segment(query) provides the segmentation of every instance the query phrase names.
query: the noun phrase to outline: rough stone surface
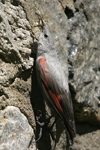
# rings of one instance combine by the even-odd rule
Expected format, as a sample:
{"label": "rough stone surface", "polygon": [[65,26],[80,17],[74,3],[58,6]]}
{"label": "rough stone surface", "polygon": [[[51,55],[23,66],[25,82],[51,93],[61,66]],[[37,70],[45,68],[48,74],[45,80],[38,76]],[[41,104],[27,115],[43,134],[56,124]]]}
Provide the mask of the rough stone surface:
{"label": "rough stone surface", "polygon": [[[31,26],[34,26],[34,30],[33,31],[35,35],[35,38],[38,39],[39,37],[40,31],[42,29],[38,27],[42,27],[40,25],[40,17],[36,14],[40,14],[45,22],[49,29],[52,34],[52,36],[54,40],[55,44],[59,59],[62,65],[63,69],[66,68],[65,71],[67,77],[68,71],[67,63],[67,45],[66,40],[68,24],[67,21],[65,21],[67,18],[62,8],[61,3],[58,2],[60,1],[54,0],[50,0],[52,1],[46,0],[47,1],[31,0],[26,0],[27,6],[25,9],[28,16],[29,16],[29,13],[27,12],[31,11],[31,16],[27,18],[30,20]],[[34,23],[32,23],[31,19],[34,19]],[[33,7],[32,9],[32,5],[33,3]],[[26,6],[25,4],[22,5]],[[30,11],[29,9],[30,7]]]}
{"label": "rough stone surface", "polygon": [[[27,119],[20,111],[17,107],[11,106],[7,106],[6,109],[0,111],[0,150],[26,150],[31,149],[27,147],[30,145],[30,142],[33,135],[34,137],[34,133],[32,128],[29,124]],[[36,148],[35,143],[32,149],[32,150],[36,150]]]}
{"label": "rough stone surface", "polygon": [[[100,131],[98,128],[100,125],[100,41],[100,4],[99,0],[95,1],[96,0],[40,0],[0,0],[0,110],[4,109],[6,106],[11,105],[18,107],[24,114],[33,128],[35,127],[34,113],[36,117],[42,114],[39,120],[41,122],[45,122],[49,115],[53,113],[50,109],[48,105],[45,103],[40,90],[37,84],[36,74],[34,65],[32,74],[32,70],[33,60],[30,56],[32,50],[32,53],[36,52],[41,25],[40,18],[38,14],[40,14],[50,31],[54,40],[59,60],[67,77],[69,73],[69,83],[72,96],[75,114],[76,126],[77,131],[77,135],[75,139],[75,144],[69,149],[76,150],[88,150],[95,149],[99,150],[100,144],[99,140],[100,138]],[[54,148],[55,143],[54,138],[56,139],[56,146],[55,150],[67,150],[67,144],[66,131],[63,122],[55,112],[55,117],[51,118],[49,125],[50,127],[56,118],[56,123],[51,131],[47,126],[43,126],[43,132],[42,137],[37,143],[38,148],[41,150],[50,150]],[[39,127],[37,123],[36,128],[36,140],[39,135]],[[33,40],[31,34],[35,35],[34,36],[34,43]],[[93,128],[92,125],[96,125]]]}
{"label": "rough stone surface", "polygon": [[33,64],[33,58],[30,58],[31,50],[31,43],[33,42],[30,31],[31,29],[30,25],[27,19],[26,18],[26,14],[24,11],[22,6],[17,3],[16,5],[15,1],[0,1],[0,109],[4,109],[7,105],[13,105],[19,107],[23,113],[25,113],[33,125],[34,127],[34,117],[32,107],[30,102],[31,84],[31,68]]}
{"label": "rough stone surface", "polygon": [[58,0],[61,4],[64,9],[68,9],[68,8],[72,10],[74,12],[75,11],[74,2],[73,0]]}
{"label": "rough stone surface", "polygon": [[[100,95],[99,88],[99,77],[100,79],[99,70],[100,61],[99,38],[99,29],[100,23],[99,9],[100,11],[99,1],[96,1],[96,5],[94,0],[90,1],[80,0],[82,1],[60,1],[58,2],[54,0],[55,1],[50,1],[46,0],[45,2],[43,1],[33,1],[33,2],[35,6],[39,11],[43,19],[48,26],[50,30],[56,46],[56,51],[57,49],[59,59],[66,74],[68,77],[68,74],[66,70],[64,55],[67,56],[67,54],[66,50],[68,51],[69,71],[70,87],[72,95],[74,105],[75,115],[76,121],[82,122],[86,122],[92,125],[99,125],[100,123],[99,99],[100,99],[99,93]],[[60,147],[62,142],[58,142],[58,147]],[[84,147],[85,142],[82,143],[80,147]],[[56,39],[55,41],[55,37],[58,37],[59,41]],[[29,5],[29,1],[27,0],[27,4]],[[81,127],[80,126],[77,130],[78,133],[78,131]],[[62,137],[65,137],[63,132]],[[35,8],[33,8],[33,12],[35,11]],[[37,32],[35,32],[36,37],[37,36]],[[33,13],[34,15],[36,19],[36,15]],[[86,137],[88,137],[88,134],[86,134]],[[91,144],[90,148],[90,150],[92,146]],[[75,148],[73,145],[73,149]],[[65,138],[62,139],[65,140]],[[82,140],[82,138],[79,139]],[[62,47],[59,46],[61,45]],[[98,135],[98,130],[97,133]]]}
{"label": "rough stone surface", "polygon": [[15,6],[13,5],[9,2],[5,1],[5,3],[0,2],[0,57],[2,58],[0,61],[0,84],[4,86],[9,86],[10,83],[11,85],[12,80],[14,80],[20,73],[21,75],[22,70],[28,69],[32,67],[33,63],[33,59],[29,57],[31,53],[31,50],[30,43],[32,43],[32,39],[30,31],[31,29],[28,21],[27,21],[25,12],[24,12],[22,7],[19,5],[20,6]]}
{"label": "rough stone surface", "polygon": [[100,141],[99,143],[100,137],[100,130],[99,130],[89,133],[81,135],[77,135],[75,139],[75,143],[73,147],[70,148],[70,150],[99,150],[100,148]]}
{"label": "rough stone surface", "polygon": [[[30,97],[31,93],[31,75],[33,63],[33,58],[30,57],[31,51],[31,44],[33,41],[33,39],[31,35],[31,28],[29,22],[26,18],[26,14],[24,11],[22,6],[14,1],[6,0],[8,1],[0,1],[0,110],[1,110],[7,107],[5,106],[15,106],[19,108],[20,108],[21,112],[27,117],[28,121],[35,130],[35,123],[34,114],[32,109]],[[25,143],[27,143],[31,141],[24,138],[24,139],[20,136],[18,140],[22,140],[21,142]],[[10,150],[10,149],[7,145],[7,144],[11,144],[9,140],[8,143],[5,143],[5,147],[6,147]],[[34,136],[33,130],[31,134],[30,132],[30,139],[32,135],[33,134]],[[3,131],[2,131],[4,135],[2,136],[5,137],[6,135],[4,131]],[[21,130],[19,130],[19,134],[22,135]],[[7,125],[9,130],[10,127],[9,124]],[[18,149],[16,145],[14,149]],[[9,134],[10,136],[10,130],[9,132],[8,130]],[[16,137],[16,141],[17,143],[17,139]],[[30,144],[30,148],[31,150],[31,146]],[[18,148],[19,149],[21,149],[21,147]],[[6,148],[2,148],[2,149],[6,149]],[[0,116],[3,117],[1,114]],[[21,143],[20,142],[20,147],[21,145]],[[17,131],[18,130],[14,131],[17,132]],[[16,125],[16,120],[15,123]],[[28,127],[28,122],[27,125]]]}
{"label": "rough stone surface", "polygon": [[75,3],[76,13],[75,11],[74,17],[70,18],[69,23],[68,33],[67,37],[69,54],[69,62],[71,66],[70,69],[70,84],[72,88],[73,98],[75,101],[75,106],[74,104],[75,112],[75,116],[78,121],[83,122],[88,122],[94,124],[100,125],[100,107],[99,109],[100,103],[100,81],[99,83],[100,75],[100,39],[99,35],[100,21],[100,15],[99,10],[100,12],[100,6],[99,1],[96,1],[96,4],[94,0],[90,1],[84,1],[86,0],[82,1],[76,1]]}
{"label": "rough stone surface", "polygon": [[[30,101],[31,85],[31,79],[29,78],[28,77],[27,81],[25,81],[19,78],[16,78],[12,85],[9,88],[7,87],[0,86],[0,109],[4,109],[7,105],[12,105],[20,108],[21,111],[27,116],[29,121],[32,125],[33,127],[35,126],[34,117],[31,104]],[[24,75],[27,75],[27,73],[25,72],[26,74]],[[22,74],[21,77],[23,77]]]}

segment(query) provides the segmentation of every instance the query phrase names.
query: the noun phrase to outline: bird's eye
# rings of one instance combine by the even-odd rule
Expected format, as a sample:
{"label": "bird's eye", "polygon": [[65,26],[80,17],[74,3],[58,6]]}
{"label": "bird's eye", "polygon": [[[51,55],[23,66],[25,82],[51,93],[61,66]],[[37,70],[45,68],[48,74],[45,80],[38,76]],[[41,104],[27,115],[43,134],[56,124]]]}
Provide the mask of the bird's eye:
{"label": "bird's eye", "polygon": [[43,35],[47,38],[49,36],[46,34]]}

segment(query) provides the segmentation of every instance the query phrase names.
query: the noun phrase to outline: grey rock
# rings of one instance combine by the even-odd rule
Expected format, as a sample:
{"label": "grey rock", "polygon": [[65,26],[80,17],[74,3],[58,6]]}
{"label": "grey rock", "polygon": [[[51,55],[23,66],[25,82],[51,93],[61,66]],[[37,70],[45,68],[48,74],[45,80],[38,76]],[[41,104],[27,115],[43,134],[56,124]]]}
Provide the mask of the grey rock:
{"label": "grey rock", "polygon": [[[27,116],[29,123],[33,126],[31,127],[35,127],[35,122],[34,115],[31,104],[30,100],[31,86],[31,82],[30,73],[29,71],[28,76],[30,77],[26,78],[27,77],[27,73],[25,71],[23,74],[22,73],[20,77],[23,79],[17,78],[16,78],[14,82],[13,82],[9,88],[7,87],[0,86],[0,109],[4,109],[7,105],[15,106],[19,108],[20,108],[20,110]],[[26,80],[28,81],[23,81]]]}
{"label": "grey rock", "polygon": [[[27,1],[27,4],[29,7],[27,10],[29,13],[30,3],[31,3],[35,4],[32,10],[32,6],[31,5],[32,13],[31,19],[32,17],[34,18],[34,22],[38,21],[37,16],[39,16],[35,14],[35,11],[40,12],[40,14],[50,30],[51,33],[55,43],[59,59],[66,74],[67,77],[68,75],[67,67],[69,67],[69,82],[70,88],[72,95],[75,113],[75,115],[76,121],[83,122],[81,123],[86,122],[92,125],[99,125],[100,123],[100,111],[99,107],[100,105],[99,98],[100,100],[99,83],[100,74],[99,76],[100,57],[100,53],[99,48],[100,47],[99,32],[100,21],[99,10],[100,10],[99,1],[93,1],[95,0],[89,1],[82,0],[78,1],[70,1],[69,3],[65,1],[55,1],[57,0],[51,1],[36,1],[32,0],[34,1]],[[56,148],[60,147],[60,149],[62,149],[66,148],[66,144],[63,144],[65,147],[62,148],[61,143],[61,141],[57,143]],[[38,35],[37,33],[38,29],[36,29],[38,25],[33,31],[36,36],[37,40],[38,39]],[[65,135],[63,132],[62,135],[58,138],[59,140],[62,136],[63,141],[66,143],[65,139]],[[49,109],[47,105],[45,105],[47,114],[51,114]],[[85,149],[87,147],[84,147],[85,142],[84,142],[83,146],[81,143],[80,147]],[[67,59],[65,58],[69,58],[68,59],[69,64],[67,65],[66,61]],[[77,131],[81,129],[80,125],[77,130]],[[87,138],[88,134],[84,132]],[[61,126],[60,122],[58,126]],[[56,133],[59,132],[59,128]],[[52,131],[54,131],[58,128],[56,127],[57,128]],[[100,131],[97,131],[97,135],[98,133]],[[89,134],[90,137],[92,135],[90,134]],[[32,21],[30,21],[31,25]],[[94,142],[92,138],[92,142]],[[39,103],[39,101],[36,102]],[[41,108],[40,105],[39,108]],[[82,140],[81,137],[80,140]],[[37,9],[34,8],[36,7]],[[68,50],[68,55],[67,53]],[[74,146],[73,149],[75,148]]]}
{"label": "grey rock", "polygon": [[31,59],[29,59],[29,57],[31,53],[31,48],[30,44],[32,43],[32,39],[30,31],[31,29],[29,23],[26,18],[26,15],[23,9],[19,4],[19,6],[15,6],[10,3],[11,2],[5,1],[5,3],[0,2],[0,55],[3,59],[4,61],[0,63],[0,84],[4,85],[5,86],[9,86],[10,83],[11,85],[11,80],[15,79],[22,71],[24,67],[24,70],[27,69],[31,68],[33,64],[33,60]]}
{"label": "grey rock", "polygon": [[[37,15],[37,13],[41,15],[42,17],[42,18],[48,27],[51,33],[54,40],[55,44],[59,59],[66,74],[67,77],[68,75],[68,68],[66,63],[67,61],[67,48],[66,37],[68,25],[66,16],[63,10],[60,2],[56,0],[52,0],[49,4],[49,1],[41,1],[41,2],[38,0],[37,1],[33,0],[27,0],[26,5],[23,1],[22,5],[23,5],[25,10],[26,10],[28,20],[29,20],[31,27],[35,26],[34,27],[32,30],[34,34],[36,39],[40,38],[39,37],[40,29],[39,27],[41,26],[39,15]],[[28,13],[31,12],[31,15]],[[34,22],[31,21],[34,20]],[[50,4],[50,8],[49,6]],[[65,68],[67,69],[64,69]]]}
{"label": "grey rock", "polygon": [[70,80],[70,85],[72,89],[73,97],[73,99],[75,103],[74,107],[75,109],[75,116],[78,121],[82,122],[86,122],[99,125],[100,123],[100,111],[99,107],[100,99],[100,81],[99,83],[100,75],[100,41],[99,35],[100,19],[100,13],[99,15],[100,8],[99,1],[96,1],[96,4],[94,0],[90,1],[84,1],[86,0],[82,1],[76,1],[75,4],[76,12],[74,13],[74,17],[70,18],[68,24],[69,24],[68,33],[67,40],[68,38],[69,63],[70,61],[70,76],[69,74]]}
{"label": "grey rock", "polygon": [[[20,143],[18,140],[19,144],[19,148],[18,149],[21,149],[21,143],[25,143],[26,141],[26,148],[23,145],[23,150],[24,149],[28,148],[27,146],[28,144],[31,140],[32,135],[34,135],[32,128],[34,128],[35,130],[35,120],[30,99],[31,87],[31,69],[33,65],[33,58],[30,57],[31,51],[31,43],[33,42],[33,38],[31,36],[31,28],[29,23],[27,19],[26,18],[26,14],[23,9],[23,8],[19,3],[19,2],[16,4],[17,1],[3,1],[1,0],[0,3],[0,110],[4,109],[7,106],[15,106],[19,108],[20,108],[21,112],[27,117],[29,124],[33,127],[30,129],[30,133],[31,131],[29,140],[26,139],[21,137],[21,131],[19,131],[19,140],[22,142]],[[8,144],[10,147],[10,141],[7,142],[9,143],[1,143],[6,146],[5,147],[5,148],[2,146],[2,150],[3,149],[7,149]],[[12,131],[11,130],[11,134],[9,130],[10,126],[9,122],[7,126],[8,128],[8,133],[12,135]],[[34,143],[33,146],[31,144],[29,149],[36,149],[36,145],[34,148]],[[4,132],[3,138],[6,140],[6,133]],[[16,129],[14,134],[17,134],[17,129]],[[17,144],[16,146],[15,144],[15,149],[17,149]],[[2,113],[0,116],[3,117]],[[16,139],[16,143],[17,143],[17,137]],[[8,149],[10,150],[9,146]]]}
{"label": "grey rock", "polygon": [[[100,132],[97,129],[97,127],[92,127],[92,125],[100,125],[100,58],[100,36],[99,38],[100,30],[100,4],[99,0],[78,0],[80,1],[72,0],[68,1],[64,0],[47,0],[43,1],[35,0],[26,0],[28,1],[20,0],[0,0],[0,110],[4,109],[7,105],[19,107],[21,111],[28,119],[30,125],[36,130],[36,139],[39,134],[38,130],[40,127],[35,125],[34,113],[36,117],[39,111],[42,115],[40,118],[40,122],[45,122],[49,115],[53,113],[49,107],[42,98],[41,92],[37,84],[35,72],[35,68],[33,68],[33,74],[31,68],[33,64],[33,60],[30,56],[32,50],[32,53],[36,51],[41,25],[40,17],[36,14],[39,13],[48,27],[52,35],[55,44],[59,59],[66,75],[68,78],[68,71],[69,73],[69,83],[72,96],[75,114],[76,125],[77,131],[77,135],[75,139],[75,143],[70,149],[76,150],[80,150],[95,149],[99,150],[100,145],[98,141]],[[52,118],[48,126],[50,127],[56,118],[56,123],[51,131],[45,126],[43,129],[43,133],[41,139],[37,143],[40,150],[50,149],[54,148],[55,143],[54,138],[56,139],[56,149],[58,150],[67,149],[67,142],[66,131],[62,121],[55,112],[55,117]],[[87,128],[83,123],[89,124],[91,125]],[[34,44],[31,35],[31,32],[34,36]],[[34,144],[30,146],[30,149],[34,149]],[[77,125],[77,121],[83,124]],[[32,80],[30,79],[32,74]]]}
{"label": "grey rock", "polygon": [[75,139],[75,143],[73,147],[70,148],[70,150],[92,150],[90,149],[95,150],[99,150],[100,148],[100,141],[99,143],[100,136],[100,130],[98,130],[91,133],[89,133],[82,135],[77,135]]}
{"label": "grey rock", "polygon": [[68,8],[72,10],[74,12],[75,12],[74,1],[72,0],[67,0],[69,1],[63,0],[59,0],[59,1],[64,9]]}
{"label": "grey rock", "polygon": [[[30,149],[28,147],[30,143],[32,136],[34,136],[34,133],[32,128],[29,124],[27,119],[20,111],[17,107],[11,106],[7,106],[5,109],[0,111],[0,150],[26,150]],[[32,149],[35,150],[36,150],[36,146],[34,142],[34,145]]]}

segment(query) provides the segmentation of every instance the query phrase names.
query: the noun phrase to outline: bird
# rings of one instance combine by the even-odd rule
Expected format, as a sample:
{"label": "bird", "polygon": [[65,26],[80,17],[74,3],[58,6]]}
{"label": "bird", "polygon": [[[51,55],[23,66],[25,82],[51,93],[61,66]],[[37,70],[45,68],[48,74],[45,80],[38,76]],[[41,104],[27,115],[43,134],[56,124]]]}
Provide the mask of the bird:
{"label": "bird", "polygon": [[42,87],[43,91],[52,105],[59,115],[63,120],[66,128],[67,134],[68,143],[70,146],[73,145],[73,139],[76,135],[76,131],[75,124],[73,106],[71,96],[68,84],[68,80],[64,73],[64,72],[58,59],[57,54],[55,47],[54,41],[51,34],[43,20],[42,18],[42,25],[40,34],[38,42],[36,61],[36,68],[38,80],[38,84]]}

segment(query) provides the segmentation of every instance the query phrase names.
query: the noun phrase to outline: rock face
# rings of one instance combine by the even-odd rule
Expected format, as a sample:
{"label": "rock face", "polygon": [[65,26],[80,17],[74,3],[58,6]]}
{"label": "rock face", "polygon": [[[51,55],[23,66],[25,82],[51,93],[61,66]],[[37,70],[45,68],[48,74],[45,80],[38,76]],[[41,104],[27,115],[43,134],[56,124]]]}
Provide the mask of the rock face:
{"label": "rock face", "polygon": [[[32,127],[30,126],[26,117],[21,113],[19,109],[13,106],[7,106],[6,109],[2,110],[0,113],[0,149],[5,150],[3,149],[10,150],[27,150],[31,148],[28,148],[30,145],[31,139],[34,134],[33,131]],[[35,144],[32,148],[34,150],[36,150],[35,146]]]}
{"label": "rock face", "polygon": [[69,148],[72,150],[82,150],[80,149],[84,150],[88,150],[86,149],[92,150],[90,149],[95,150],[99,150],[100,148],[100,141],[99,143],[100,135],[100,130],[96,131],[95,133],[95,131],[90,133],[88,133],[83,136],[77,135],[75,139],[75,143],[73,147]]}
{"label": "rock face", "polygon": [[[33,60],[30,56],[31,52],[31,48],[30,44],[33,42],[30,31],[31,29],[30,25],[27,19],[26,18],[26,14],[23,9],[24,8],[20,5],[16,5],[13,1],[0,1],[0,110],[4,109],[7,106],[14,106],[19,107],[17,108],[11,107],[11,113],[13,116],[16,115],[16,119],[12,118],[12,121],[8,118],[12,116],[10,116],[6,119],[5,120],[3,115],[5,112],[9,115],[10,109],[9,107],[2,112],[1,110],[0,115],[0,122],[3,123],[8,123],[6,124],[0,125],[0,149],[14,149],[13,146],[16,149],[28,149],[28,144],[31,140],[32,135],[34,135],[32,129],[29,125],[30,122],[32,127],[35,127],[34,115],[30,101],[31,85],[31,68],[33,64]],[[21,112],[27,117],[29,122],[27,122]],[[25,134],[29,134],[25,137],[25,136],[23,132],[23,128],[25,130]],[[21,128],[19,122],[23,123],[22,124],[22,129]],[[18,128],[16,129],[17,124],[19,124]],[[8,137],[5,136],[9,136],[10,139],[8,141]],[[25,127],[24,123],[26,123],[26,130]],[[18,108],[22,111],[20,112],[19,112]],[[22,121],[20,121],[20,120],[22,115]],[[23,145],[26,141],[25,148],[24,145]],[[15,140],[10,142],[11,139]],[[18,145],[14,143],[18,142]],[[3,121],[8,121],[6,122],[1,122]],[[11,147],[11,142],[12,142],[12,146]],[[20,147],[23,146],[23,148]],[[2,140],[1,138],[2,135]],[[17,134],[18,131],[18,135]]]}
{"label": "rock face", "polygon": [[[77,120],[81,122],[88,122],[94,124],[92,123],[99,125],[100,123],[100,107],[99,109],[100,101],[100,81],[99,83],[100,75],[100,68],[99,70],[100,64],[100,51],[99,46],[100,46],[98,34],[99,33],[100,17],[99,11],[100,9],[100,5],[98,0],[94,6],[95,1],[91,1],[75,2],[75,6],[76,12],[74,17],[72,17],[69,23],[69,29],[67,38],[68,40],[69,57],[69,61],[71,65],[71,69],[72,71],[72,66],[74,73],[70,70],[70,84],[72,88],[72,90],[75,95],[74,94],[75,106],[75,115]],[[89,2],[89,7],[88,5]]]}
{"label": "rock face", "polygon": [[[54,40],[59,60],[66,75],[69,79],[69,84],[72,96],[75,116],[77,135],[75,139],[75,144],[69,149],[76,150],[85,150],[89,149],[98,150],[100,149],[100,130],[95,126],[100,126],[100,41],[100,4],[99,0],[51,0],[14,0],[0,0],[0,125],[0,145],[0,149],[7,149],[12,150],[14,145],[14,149],[36,149],[36,145],[32,144],[32,137],[34,134],[32,128],[36,129],[36,138],[38,138],[39,133],[38,129],[41,128],[37,125],[35,126],[35,117],[40,116],[39,122],[44,122],[52,113],[49,107],[44,100],[42,96],[41,91],[37,84],[35,65],[32,69],[33,63],[33,55],[35,63],[35,52],[36,52],[40,30],[40,18],[38,14],[40,14],[50,31]],[[55,112],[55,117],[51,118],[48,127],[52,124],[56,117],[56,123],[51,131],[47,126],[43,126],[43,133],[41,139],[37,143],[38,150],[50,150],[54,148],[55,144],[54,138],[56,141],[56,150],[66,150],[67,145],[66,130],[62,121]],[[30,148],[27,147],[30,142]],[[6,138],[7,134],[10,138]]]}

